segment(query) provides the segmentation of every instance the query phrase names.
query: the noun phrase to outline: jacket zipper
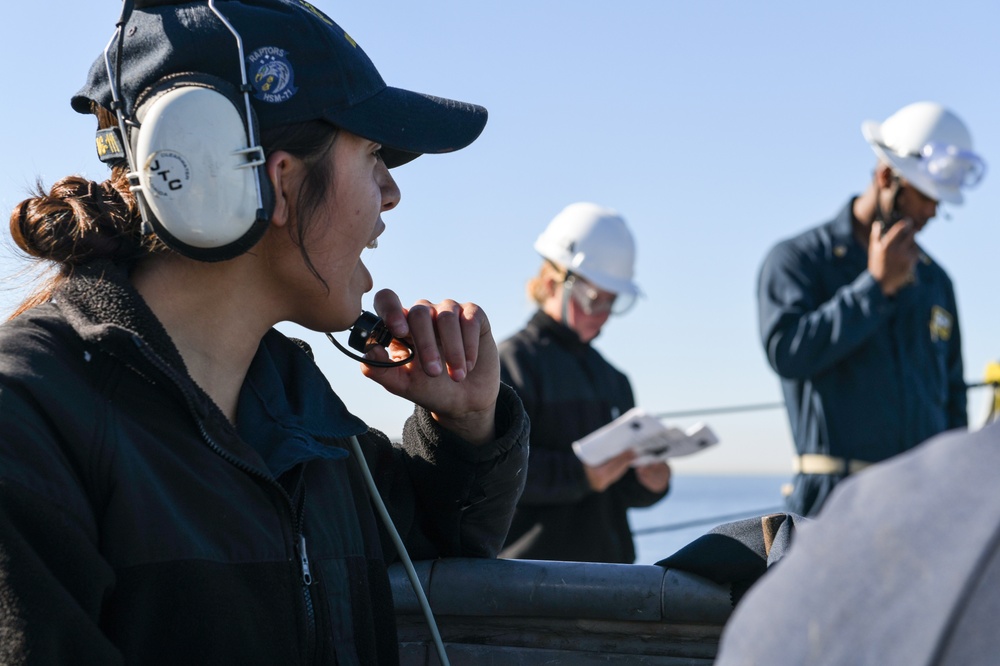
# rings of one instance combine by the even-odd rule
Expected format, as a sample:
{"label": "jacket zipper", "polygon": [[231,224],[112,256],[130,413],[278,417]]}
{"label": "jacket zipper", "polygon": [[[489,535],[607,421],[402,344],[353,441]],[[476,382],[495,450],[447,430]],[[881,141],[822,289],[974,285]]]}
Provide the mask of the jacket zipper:
{"label": "jacket zipper", "polygon": [[138,336],[133,336],[133,342],[145,358],[164,375],[169,378],[180,391],[203,439],[212,451],[237,468],[277,489],[285,501],[293,520],[295,550],[299,558],[302,576],[304,602],[306,614],[307,654],[311,660],[315,660],[315,645],[317,629],[314,605],[311,594],[312,576],[307,553],[304,532],[304,509],[305,489],[303,485],[298,509],[283,486],[268,475],[236,458],[216,443],[208,432],[193,403],[192,397],[178,379],[173,369],[164,361]]}
{"label": "jacket zipper", "polygon": [[299,539],[299,544],[297,548],[300,558],[302,570],[302,581],[305,587],[309,587],[311,585],[312,581],[306,546],[306,542],[304,534],[300,534]]}
{"label": "jacket zipper", "polygon": [[311,587],[313,580],[309,563],[307,546],[304,531],[304,520],[306,487],[304,478],[300,477],[299,505],[297,512],[298,518],[296,526],[298,541],[296,549],[300,560],[303,588],[303,592],[307,621],[306,631],[307,635],[307,650],[306,654],[309,659],[315,659],[317,630],[315,612],[312,596]]}

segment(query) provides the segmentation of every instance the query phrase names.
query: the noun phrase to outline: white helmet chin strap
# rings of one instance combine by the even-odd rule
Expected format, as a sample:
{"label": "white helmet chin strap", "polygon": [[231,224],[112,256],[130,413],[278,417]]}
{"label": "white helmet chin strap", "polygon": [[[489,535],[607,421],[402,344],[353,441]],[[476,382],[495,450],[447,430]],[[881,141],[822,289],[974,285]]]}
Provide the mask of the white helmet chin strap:
{"label": "white helmet chin strap", "polygon": [[561,306],[561,315],[562,323],[568,328],[572,328],[569,319],[569,300],[571,297],[571,292],[572,284],[567,284],[572,277],[567,274],[561,283],[562,287]]}

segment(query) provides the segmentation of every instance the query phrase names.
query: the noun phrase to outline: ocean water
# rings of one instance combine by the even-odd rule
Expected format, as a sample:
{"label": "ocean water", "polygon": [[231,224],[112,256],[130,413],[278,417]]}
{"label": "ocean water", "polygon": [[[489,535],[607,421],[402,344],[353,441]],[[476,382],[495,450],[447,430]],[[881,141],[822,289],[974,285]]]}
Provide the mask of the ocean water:
{"label": "ocean water", "polygon": [[670,494],[653,507],[629,510],[629,519],[633,532],[637,533],[635,540],[638,564],[651,564],[672,554],[687,544],[708,532],[716,525],[748,517],[783,511],[782,485],[790,480],[790,475],[688,475],[676,473],[672,478]]}

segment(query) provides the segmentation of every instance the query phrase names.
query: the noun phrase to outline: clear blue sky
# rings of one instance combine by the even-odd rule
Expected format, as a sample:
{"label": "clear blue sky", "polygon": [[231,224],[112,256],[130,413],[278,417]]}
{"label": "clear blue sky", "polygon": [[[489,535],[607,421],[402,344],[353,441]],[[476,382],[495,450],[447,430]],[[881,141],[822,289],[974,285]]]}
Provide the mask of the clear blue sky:
{"label": "clear blue sky", "polygon": [[[867,183],[875,158],[858,129],[864,119],[883,119],[906,103],[927,99],[942,102],[962,116],[992,171],[949,220],[938,219],[920,237],[925,249],[949,270],[957,286],[968,380],[980,380],[986,363],[1000,359],[1000,313],[995,285],[1000,230],[1000,99],[995,71],[1000,62],[1000,4],[986,1],[937,3],[839,1],[826,3],[717,1],[571,2],[340,2],[314,1],[360,43],[391,85],[484,104],[491,113],[485,133],[472,147],[452,155],[425,157],[394,171],[403,193],[401,207],[384,217],[389,229],[366,259],[378,288],[394,287],[406,303],[419,298],[473,300],[485,306],[499,339],[516,331],[533,312],[522,287],[540,264],[531,244],[550,218],[569,202],[589,200],[617,208],[626,216],[639,242],[637,277],[647,296],[629,315],[611,322],[596,344],[608,358],[630,375],[641,407],[658,412],[781,400],[778,382],[764,360],[757,335],[755,281],[760,260],[773,242],[829,218]],[[8,2],[2,12],[8,29],[0,47],[6,72],[0,202],[9,211],[37,176],[47,184],[71,172],[106,178],[93,150],[93,119],[72,113],[68,102],[112,32],[120,2]],[[677,471],[786,471],[792,447],[783,410],[705,418],[722,438],[715,450],[675,463]],[[356,413],[391,435],[398,433],[410,408],[368,381],[321,336],[286,327],[312,343],[327,377]],[[6,314],[28,289],[8,241],[1,249],[0,309]],[[969,417],[978,425],[987,410],[981,392],[972,392]]]}

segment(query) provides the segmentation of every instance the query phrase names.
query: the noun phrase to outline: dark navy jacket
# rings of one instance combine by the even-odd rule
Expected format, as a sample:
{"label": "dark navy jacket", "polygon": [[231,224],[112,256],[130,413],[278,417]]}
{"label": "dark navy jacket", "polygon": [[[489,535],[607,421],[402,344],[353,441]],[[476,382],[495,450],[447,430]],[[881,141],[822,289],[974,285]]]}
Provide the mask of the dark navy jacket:
{"label": "dark navy jacket", "polygon": [[632,563],[636,557],[627,515],[628,508],[651,506],[667,493],[653,493],[641,485],[632,469],[602,493],[595,492],[588,483],[582,464],[573,451],[571,444],[635,406],[632,389],[626,376],[607,362],[593,346],[581,342],[576,333],[539,310],[523,330],[499,344],[502,380],[516,388],[531,422],[529,462],[526,485],[516,510],[501,558]]}
{"label": "dark navy jacket", "polygon": [[[967,425],[966,395],[961,354],[961,338],[952,283],[944,270],[924,253],[916,265],[915,282],[888,299],[867,269],[867,254],[852,235],[852,201],[833,220],[776,245],[765,259],[759,275],[758,305],[761,338],[771,367],[779,374],[795,443],[799,453],[816,453],[876,463],[910,448],[944,430]],[[794,513],[814,513],[840,476],[798,475],[789,507]]]}
{"label": "dark navy jacket", "polygon": [[240,394],[238,424],[235,428],[190,377],[168,334],[125,278],[111,267],[103,274],[96,268],[78,269],[54,299],[0,326],[0,664],[396,664],[399,657],[387,567],[396,553],[372,510],[358,461],[349,451],[347,438],[354,434],[412,558],[492,556],[498,552],[524,479],[528,424],[518,399],[508,387],[500,387],[496,441],[477,447],[444,431],[420,408],[407,423],[399,447],[350,414],[306,351],[273,329],[263,338]]}

